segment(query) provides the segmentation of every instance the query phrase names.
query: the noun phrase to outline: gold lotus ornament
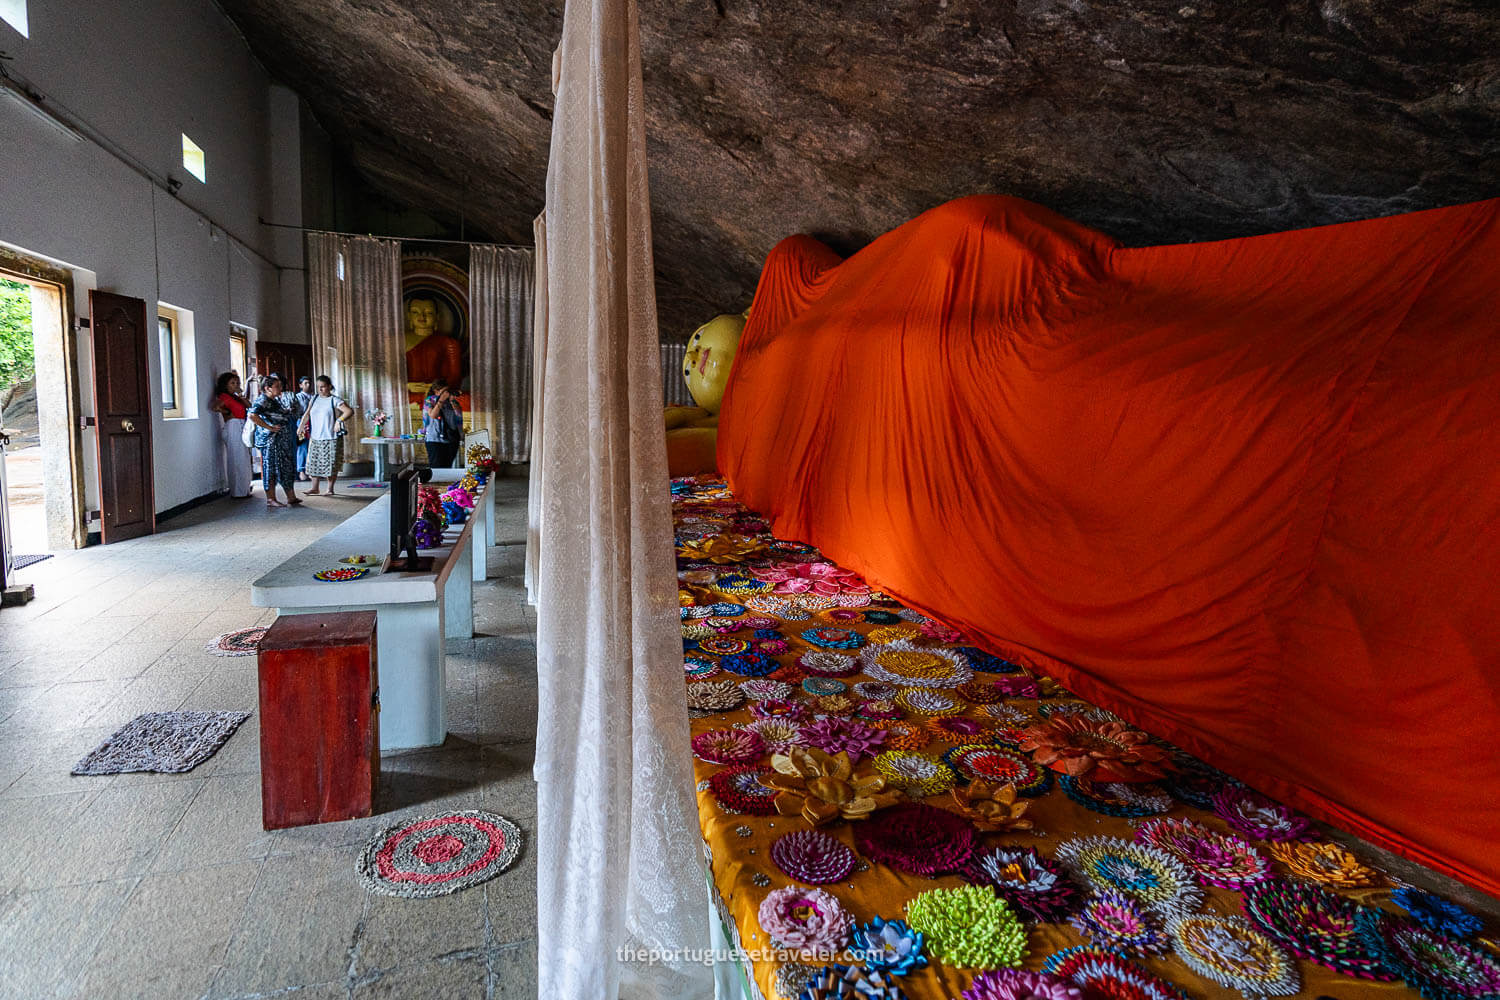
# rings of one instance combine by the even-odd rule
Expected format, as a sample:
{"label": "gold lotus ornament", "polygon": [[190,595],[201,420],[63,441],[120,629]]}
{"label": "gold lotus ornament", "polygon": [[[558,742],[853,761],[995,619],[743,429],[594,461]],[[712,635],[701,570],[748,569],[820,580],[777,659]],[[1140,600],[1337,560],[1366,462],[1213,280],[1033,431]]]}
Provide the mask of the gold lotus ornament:
{"label": "gold lotus ornament", "polygon": [[884,778],[873,774],[855,776],[847,753],[830,754],[813,748],[793,748],[786,754],[773,755],[771,763],[776,773],[762,778],[762,783],[778,790],[774,805],[779,814],[787,816],[799,815],[814,826],[837,819],[854,820],[867,818],[876,810],[893,805],[901,799],[899,791],[887,789]]}
{"label": "gold lotus ornament", "polygon": [[1019,797],[1014,783],[990,782],[975,778],[966,786],[954,787],[951,796],[960,813],[973,822],[980,829],[995,832],[1028,831],[1034,828],[1034,822],[1025,815],[1031,804],[1031,800]]}
{"label": "gold lotus ornament", "polygon": [[1050,676],[1041,676],[1036,679],[1039,690],[1042,696],[1046,698],[1053,698],[1065,696],[1069,693],[1060,683]]}
{"label": "gold lotus ornament", "polygon": [[738,563],[760,554],[765,548],[764,542],[753,537],[729,534],[719,534],[700,539],[689,539],[679,547],[681,557],[694,561],[721,564]]}

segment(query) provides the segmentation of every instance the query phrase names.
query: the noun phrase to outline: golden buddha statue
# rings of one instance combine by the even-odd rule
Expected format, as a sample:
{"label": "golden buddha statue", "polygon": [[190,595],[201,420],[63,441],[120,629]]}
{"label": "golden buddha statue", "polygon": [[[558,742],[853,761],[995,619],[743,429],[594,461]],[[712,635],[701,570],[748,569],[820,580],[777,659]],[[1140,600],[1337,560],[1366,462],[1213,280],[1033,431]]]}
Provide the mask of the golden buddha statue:
{"label": "golden buddha statue", "polygon": [[690,338],[683,366],[683,374],[689,390],[697,406],[670,406],[666,408],[665,417],[669,471],[673,477],[716,471],[716,442],[719,411],[746,320],[744,315],[725,314],[716,317],[697,329]]}
{"label": "golden buddha statue", "polygon": [[462,346],[457,339],[437,330],[438,310],[435,300],[424,298],[413,298],[406,305],[407,326],[405,340],[408,390],[421,396],[432,382],[441,377],[451,386],[458,388],[463,383]]}

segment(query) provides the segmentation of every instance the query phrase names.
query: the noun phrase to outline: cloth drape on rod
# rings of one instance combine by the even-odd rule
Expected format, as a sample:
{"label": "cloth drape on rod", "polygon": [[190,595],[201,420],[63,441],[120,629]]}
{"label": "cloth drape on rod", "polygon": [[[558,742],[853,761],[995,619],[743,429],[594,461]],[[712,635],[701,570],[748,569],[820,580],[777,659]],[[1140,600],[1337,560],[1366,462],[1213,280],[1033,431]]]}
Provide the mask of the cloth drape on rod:
{"label": "cloth drape on rod", "polygon": [[495,460],[513,463],[527,462],[530,456],[530,428],[532,417],[532,344],[535,266],[531,250],[482,245],[470,247],[471,367],[472,427],[490,429]]}
{"label": "cloth drape on rod", "polygon": [[532,396],[532,418],[530,428],[530,458],[532,469],[529,479],[528,523],[524,578],[528,603],[535,606],[537,602],[537,572],[539,561],[541,498],[542,426],[543,379],[547,341],[548,309],[546,215],[545,210],[534,221],[534,269]]}
{"label": "cloth drape on rod", "polygon": [[347,237],[321,233],[306,234],[309,323],[316,374],[327,374],[334,382],[335,390],[354,409],[345,446],[345,461],[369,460],[371,449],[358,443],[359,438],[374,433],[364,416],[366,410],[383,409],[391,416],[384,433],[389,436],[411,432],[409,408],[405,403],[405,362],[401,292],[401,252],[399,242],[365,237]]}
{"label": "cloth drape on rod", "polygon": [[[708,969],[674,950],[707,948],[707,904],[681,676],[680,631],[664,435],[638,32],[634,0],[569,0],[565,8],[546,197],[548,302],[540,460],[531,467],[541,482],[541,541],[537,576],[539,701],[537,749],[539,997],[706,998],[713,992]],[[623,962],[621,948],[665,953],[655,964]]]}
{"label": "cloth drape on rod", "polygon": [[665,405],[692,406],[696,405],[688,389],[683,373],[687,345],[662,343],[660,348]]}

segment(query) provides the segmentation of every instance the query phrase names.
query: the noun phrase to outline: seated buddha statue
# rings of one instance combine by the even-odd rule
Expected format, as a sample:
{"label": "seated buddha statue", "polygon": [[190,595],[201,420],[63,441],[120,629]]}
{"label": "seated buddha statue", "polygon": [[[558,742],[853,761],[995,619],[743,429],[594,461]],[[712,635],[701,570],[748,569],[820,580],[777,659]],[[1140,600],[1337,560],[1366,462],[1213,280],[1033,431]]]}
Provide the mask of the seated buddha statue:
{"label": "seated buddha statue", "polygon": [[412,298],[406,306],[407,329],[405,342],[408,390],[420,400],[430,384],[439,378],[445,379],[450,386],[459,387],[463,382],[462,359],[462,346],[457,339],[437,330],[437,305],[432,299]]}
{"label": "seated buddha statue", "polygon": [[673,477],[716,472],[717,427],[720,409],[734,359],[746,321],[745,315],[719,315],[699,328],[690,337],[683,367],[683,374],[689,391],[697,406],[668,406],[665,416],[669,472]]}

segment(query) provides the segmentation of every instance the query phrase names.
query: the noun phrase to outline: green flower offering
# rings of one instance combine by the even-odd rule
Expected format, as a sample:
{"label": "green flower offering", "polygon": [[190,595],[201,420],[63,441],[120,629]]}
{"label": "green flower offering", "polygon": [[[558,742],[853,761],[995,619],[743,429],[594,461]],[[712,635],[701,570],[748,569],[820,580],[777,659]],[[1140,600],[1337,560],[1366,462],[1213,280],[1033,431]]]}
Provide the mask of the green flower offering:
{"label": "green flower offering", "polygon": [[945,963],[965,968],[988,969],[1019,966],[1027,948],[1026,932],[1020,921],[1004,900],[997,897],[990,886],[967,885],[958,888],[930,890],[909,901],[906,908],[910,927],[926,936],[930,950]]}

